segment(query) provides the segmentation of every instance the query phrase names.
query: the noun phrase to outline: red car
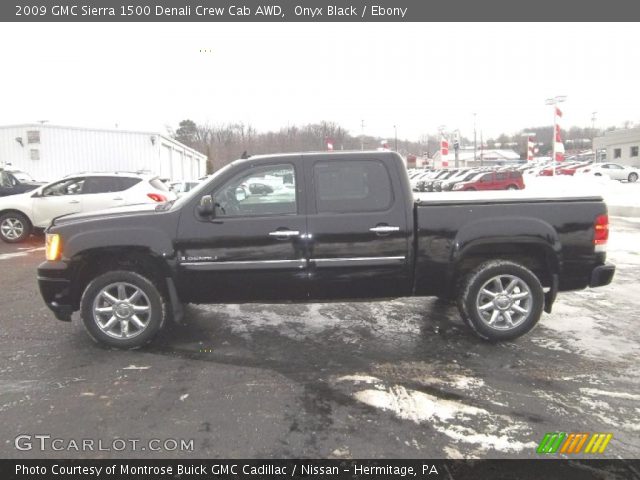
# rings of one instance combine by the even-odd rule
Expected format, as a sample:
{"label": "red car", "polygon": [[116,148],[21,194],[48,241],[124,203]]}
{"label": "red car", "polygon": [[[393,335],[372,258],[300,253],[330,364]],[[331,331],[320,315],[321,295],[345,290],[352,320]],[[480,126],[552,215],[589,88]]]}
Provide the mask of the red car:
{"label": "red car", "polygon": [[454,191],[492,190],[516,190],[525,188],[522,173],[518,171],[496,171],[480,173],[470,181],[462,182],[458,183],[453,186]]}
{"label": "red car", "polygon": [[[575,169],[581,164],[575,162],[565,163],[561,163],[557,162],[555,165],[555,175],[572,175],[575,173]],[[538,172],[538,176],[554,176],[553,169],[553,164]],[[571,173],[564,173],[572,170]]]}
{"label": "red car", "polygon": [[571,175],[571,176],[575,174],[577,169],[582,168],[589,166],[593,162],[583,162],[585,163],[580,163],[572,165],[561,167],[558,169],[558,173],[564,175]]}

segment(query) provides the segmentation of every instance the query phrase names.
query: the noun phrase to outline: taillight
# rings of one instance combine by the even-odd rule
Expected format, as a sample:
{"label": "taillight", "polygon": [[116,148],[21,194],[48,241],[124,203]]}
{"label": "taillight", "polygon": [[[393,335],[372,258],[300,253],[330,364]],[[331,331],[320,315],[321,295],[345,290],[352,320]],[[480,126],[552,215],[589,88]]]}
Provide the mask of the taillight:
{"label": "taillight", "polygon": [[160,203],[165,202],[168,200],[167,199],[164,195],[156,193],[148,193],[147,196],[154,201]]}
{"label": "taillight", "polygon": [[594,244],[596,247],[596,251],[603,251],[605,247],[608,240],[609,234],[609,224],[608,215],[600,215],[596,217],[594,224]]}

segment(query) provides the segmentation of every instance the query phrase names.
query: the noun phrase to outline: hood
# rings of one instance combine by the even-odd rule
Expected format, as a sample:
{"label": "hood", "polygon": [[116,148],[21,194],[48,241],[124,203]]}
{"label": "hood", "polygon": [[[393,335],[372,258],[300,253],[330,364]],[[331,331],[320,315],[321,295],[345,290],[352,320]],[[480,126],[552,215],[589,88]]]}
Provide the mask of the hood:
{"label": "hood", "polygon": [[17,202],[23,202],[34,194],[34,190],[29,190],[29,191],[11,194],[3,196],[0,196],[0,208],[17,208],[13,206]]}
{"label": "hood", "polygon": [[156,211],[167,211],[164,209],[157,209],[157,207],[164,204],[152,203],[140,204],[106,209],[89,212],[77,213],[60,216],[53,219],[52,226],[66,225],[73,223],[78,223],[90,220],[96,220],[117,218],[125,216],[146,215],[151,215],[156,213]]}

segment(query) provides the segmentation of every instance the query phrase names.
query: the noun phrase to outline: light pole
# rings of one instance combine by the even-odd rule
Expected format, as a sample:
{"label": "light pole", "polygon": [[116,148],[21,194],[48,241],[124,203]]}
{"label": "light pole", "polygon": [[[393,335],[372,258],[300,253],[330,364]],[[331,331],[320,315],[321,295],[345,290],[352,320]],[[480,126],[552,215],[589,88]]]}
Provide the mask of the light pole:
{"label": "light pole", "polygon": [[555,176],[556,174],[556,160],[555,141],[557,125],[556,122],[557,115],[556,114],[556,104],[566,101],[567,95],[555,96],[557,97],[550,98],[545,101],[546,105],[551,105],[553,109],[553,120],[552,139],[551,137],[552,145],[552,175]]}
{"label": "light pole", "polygon": [[398,147],[397,130],[397,125],[394,125],[394,137],[395,143],[394,141],[395,147],[395,151],[398,152]]}
{"label": "light pole", "polygon": [[477,144],[476,137],[477,139],[476,132],[476,119],[477,113],[473,113],[474,121],[474,167],[477,163]]}
{"label": "light pole", "polygon": [[592,114],[591,120],[592,124],[591,123],[592,128],[591,137],[591,148],[593,152],[594,157],[594,161],[597,162],[597,154],[595,150],[595,135],[596,137],[595,123],[597,119],[597,112],[593,111]]}

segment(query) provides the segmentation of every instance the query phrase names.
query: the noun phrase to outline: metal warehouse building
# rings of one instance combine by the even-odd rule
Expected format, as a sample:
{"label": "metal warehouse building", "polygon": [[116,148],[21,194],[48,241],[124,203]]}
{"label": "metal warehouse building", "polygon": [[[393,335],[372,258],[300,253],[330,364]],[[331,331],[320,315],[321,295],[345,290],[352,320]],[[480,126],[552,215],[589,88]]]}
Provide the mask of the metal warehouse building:
{"label": "metal warehouse building", "polygon": [[594,149],[597,153],[599,158],[603,158],[602,152],[606,152],[606,160],[628,166],[640,167],[640,128],[632,128],[630,129],[623,129],[608,131],[602,136],[594,138]]}
{"label": "metal warehouse building", "polygon": [[194,180],[206,174],[206,156],[162,134],[136,131],[92,129],[60,126],[45,124],[21,124],[23,125],[0,126],[0,166],[22,170],[32,175],[36,180],[43,181],[55,180],[65,175],[85,171],[134,171],[145,170],[173,180]]}

